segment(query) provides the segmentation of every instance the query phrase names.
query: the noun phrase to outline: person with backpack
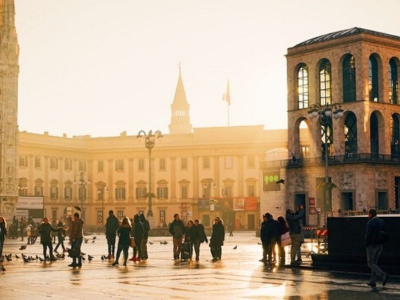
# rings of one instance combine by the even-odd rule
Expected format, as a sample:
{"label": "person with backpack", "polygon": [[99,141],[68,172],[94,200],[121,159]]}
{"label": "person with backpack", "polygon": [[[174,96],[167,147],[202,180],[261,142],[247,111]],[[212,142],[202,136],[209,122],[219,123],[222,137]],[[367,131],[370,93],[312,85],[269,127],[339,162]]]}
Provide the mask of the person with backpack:
{"label": "person with backpack", "polygon": [[169,227],[169,232],[172,234],[173,238],[173,248],[174,260],[179,260],[179,258],[182,248],[182,241],[185,234],[186,227],[185,226],[182,220],[180,218],[178,213],[174,214],[174,219],[171,223]]}
{"label": "person with backpack", "polygon": [[365,240],[368,266],[371,270],[371,277],[369,282],[367,285],[371,287],[376,287],[376,281],[379,276],[382,280],[382,286],[386,285],[388,278],[388,274],[384,272],[379,268],[378,263],[379,258],[383,250],[383,243],[386,242],[388,235],[385,228],[385,224],[383,220],[377,217],[377,213],[375,209],[370,209],[368,215],[369,220],[367,224],[365,236]]}

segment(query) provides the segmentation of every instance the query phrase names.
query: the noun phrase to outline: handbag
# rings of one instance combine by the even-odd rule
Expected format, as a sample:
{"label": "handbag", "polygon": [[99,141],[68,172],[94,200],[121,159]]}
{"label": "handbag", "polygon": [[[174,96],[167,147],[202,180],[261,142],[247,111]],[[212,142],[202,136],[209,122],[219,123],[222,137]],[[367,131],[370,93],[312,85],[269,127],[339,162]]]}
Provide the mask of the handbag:
{"label": "handbag", "polygon": [[68,250],[69,256],[72,258],[77,258],[81,256],[81,253],[80,248],[72,248]]}
{"label": "handbag", "polygon": [[286,246],[291,245],[291,240],[289,232],[287,232],[281,235],[281,247],[285,247]]}
{"label": "handbag", "polygon": [[136,243],[134,237],[131,237],[130,240],[130,247],[135,248],[136,247]]}

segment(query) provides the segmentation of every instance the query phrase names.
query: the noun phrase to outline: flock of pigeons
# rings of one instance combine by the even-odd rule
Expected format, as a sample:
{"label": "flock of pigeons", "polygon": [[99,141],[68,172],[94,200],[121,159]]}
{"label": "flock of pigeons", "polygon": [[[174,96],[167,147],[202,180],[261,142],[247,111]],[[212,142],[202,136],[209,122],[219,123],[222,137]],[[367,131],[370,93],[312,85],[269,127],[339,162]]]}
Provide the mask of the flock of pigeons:
{"label": "flock of pigeons", "polygon": [[[47,257],[43,258],[37,255],[33,257],[34,256],[28,256],[22,253],[20,258],[20,256],[16,254],[14,255],[15,259],[19,259],[22,258],[23,262],[26,263],[31,263],[37,261],[41,262],[50,261],[54,261],[58,260],[63,259],[65,258],[65,254],[54,251],[55,255],[55,257],[51,258],[48,254]],[[11,253],[7,255],[3,255],[0,259],[0,262],[6,261],[10,262],[13,258]],[[28,245],[26,244],[20,246],[19,250],[26,250]],[[94,256],[90,255],[86,255],[89,262],[93,260]],[[6,269],[3,264],[0,267],[1,271],[5,273]],[[81,255],[82,261],[86,260],[85,256],[86,254],[82,252]],[[103,255],[102,254],[101,259],[103,261],[107,259],[107,255]],[[169,244],[168,243],[167,241],[160,241],[160,244],[165,245]],[[91,240],[88,238],[84,238],[84,242],[87,243]],[[93,238],[92,236],[92,243],[95,243],[96,237],[95,235]],[[69,250],[67,247],[65,252],[68,252]],[[149,241],[149,244],[153,244],[153,242]],[[237,249],[236,245],[233,249]]]}

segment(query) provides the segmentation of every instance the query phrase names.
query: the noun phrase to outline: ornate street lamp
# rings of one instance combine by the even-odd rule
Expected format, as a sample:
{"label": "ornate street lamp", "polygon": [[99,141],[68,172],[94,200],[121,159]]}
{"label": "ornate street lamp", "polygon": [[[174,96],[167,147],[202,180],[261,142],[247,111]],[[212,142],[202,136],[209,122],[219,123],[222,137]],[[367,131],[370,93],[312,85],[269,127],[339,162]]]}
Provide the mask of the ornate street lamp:
{"label": "ornate street lamp", "polygon": [[154,149],[156,139],[163,137],[162,133],[158,130],[153,133],[151,129],[146,135],[146,131],[140,130],[138,134],[137,138],[142,138],[142,137],[146,138],[144,140],[145,146],[148,150],[149,166],[149,189],[147,194],[148,200],[148,210],[147,217],[149,218],[153,218],[152,205],[152,199],[155,195],[152,193],[151,162],[151,154],[153,147]]}
{"label": "ornate street lamp", "polygon": [[320,125],[322,126],[323,130],[322,134],[324,139],[324,148],[325,170],[325,179],[324,183],[322,187],[324,192],[324,210],[328,211],[332,210],[331,195],[331,191],[334,186],[334,183],[329,183],[328,160],[328,135],[331,136],[332,132],[332,124],[333,126],[332,113],[334,119],[338,119],[343,117],[343,110],[340,105],[334,104],[328,104],[324,105],[316,104],[312,104],[308,113],[308,118],[311,119],[318,117]]}
{"label": "ornate street lamp", "polygon": [[74,184],[78,184],[79,186],[78,194],[79,196],[80,203],[80,207],[75,207],[76,209],[81,211],[82,219],[83,217],[84,210],[83,207],[83,203],[85,199],[86,201],[86,186],[90,184],[91,183],[89,179],[85,180],[85,174],[86,173],[82,172],[79,174],[79,178],[78,181],[74,181]]}

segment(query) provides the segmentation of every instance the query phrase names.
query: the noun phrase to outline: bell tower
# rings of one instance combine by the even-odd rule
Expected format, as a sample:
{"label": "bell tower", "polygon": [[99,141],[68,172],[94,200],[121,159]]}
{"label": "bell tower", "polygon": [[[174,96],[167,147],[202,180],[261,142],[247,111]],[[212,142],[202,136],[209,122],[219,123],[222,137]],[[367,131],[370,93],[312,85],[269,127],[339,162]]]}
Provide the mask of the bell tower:
{"label": "bell tower", "polygon": [[175,93],[174,100],[171,106],[171,123],[169,126],[169,134],[185,134],[192,133],[192,126],[190,123],[190,119],[189,110],[190,106],[187,101],[184,87],[181,74],[181,68],[179,65],[179,74],[178,81]]}
{"label": "bell tower", "polygon": [[18,62],[19,56],[19,48],[15,24],[15,7],[14,0],[0,0],[0,209],[0,213],[10,219],[14,213],[15,208],[18,198],[18,185],[17,162],[18,156],[17,152],[18,138],[18,124],[17,120],[18,112],[18,84],[19,66]]}

